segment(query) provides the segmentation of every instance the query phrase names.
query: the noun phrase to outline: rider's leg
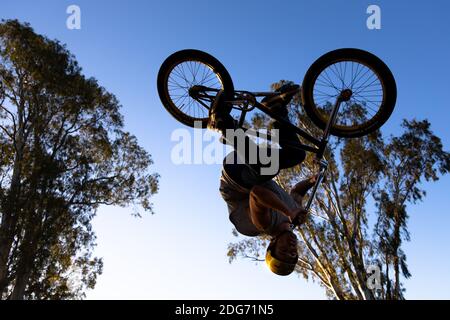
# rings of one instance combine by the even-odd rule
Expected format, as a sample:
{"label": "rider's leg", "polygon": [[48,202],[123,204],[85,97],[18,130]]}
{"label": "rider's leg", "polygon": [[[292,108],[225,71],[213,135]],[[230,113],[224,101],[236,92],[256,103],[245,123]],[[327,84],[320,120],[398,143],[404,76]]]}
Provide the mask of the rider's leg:
{"label": "rider's leg", "polygon": [[[245,163],[249,164],[248,154],[249,156],[249,149],[256,150],[256,154],[258,155],[258,162],[251,166],[255,169],[260,169],[274,164],[271,163],[264,165],[260,158],[260,154],[269,157],[270,161],[278,161],[278,165],[279,169],[284,169],[293,167],[303,162],[306,156],[306,153],[302,146],[301,142],[296,132],[277,121],[273,124],[273,129],[278,130],[275,134],[278,138],[278,143],[281,148],[276,148],[278,153],[278,158],[274,157],[274,148],[261,147],[255,143],[249,138],[247,136],[246,146],[248,146],[245,154],[248,158],[245,158]],[[272,178],[278,174],[279,173],[274,173]]]}
{"label": "rider's leg", "polygon": [[301,181],[294,185],[290,192],[290,194],[295,201],[302,207],[303,199],[306,194],[314,185],[316,181],[317,177],[318,176],[313,176],[309,178]]}
{"label": "rider's leg", "polygon": [[280,130],[278,131],[279,137],[279,143],[281,148],[279,152],[280,169],[290,168],[303,162],[306,156],[306,152],[301,147],[301,143],[298,136],[296,132],[278,122],[274,122],[274,128]]}
{"label": "rider's leg", "polygon": [[[234,148],[236,152],[229,156],[235,158],[231,160],[247,165],[248,169],[243,171],[243,179],[247,182],[246,187],[253,185],[262,183],[272,179],[277,175],[281,169],[289,168],[299,164],[305,159],[306,154],[304,150],[299,147],[300,141],[296,133],[283,126],[276,124],[274,125],[278,130],[279,142],[280,148],[273,148],[262,147],[257,144],[249,137],[245,135],[245,146],[234,143],[231,144]],[[276,157],[275,149],[279,155]],[[266,169],[265,174],[263,174],[263,169]],[[264,156],[264,161],[262,161],[262,156]]]}

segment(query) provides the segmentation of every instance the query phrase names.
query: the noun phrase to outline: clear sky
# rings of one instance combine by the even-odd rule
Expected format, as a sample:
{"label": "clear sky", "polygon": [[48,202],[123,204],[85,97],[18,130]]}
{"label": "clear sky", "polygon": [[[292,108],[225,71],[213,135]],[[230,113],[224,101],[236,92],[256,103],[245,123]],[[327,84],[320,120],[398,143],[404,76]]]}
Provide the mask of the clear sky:
{"label": "clear sky", "polygon": [[[308,67],[316,58],[330,50],[343,47],[355,47],[371,51],[387,62],[396,77],[398,88],[397,108],[383,130],[388,134],[398,134],[402,118],[428,118],[435,133],[442,139],[448,151],[450,139],[448,102],[450,61],[449,24],[450,6],[448,1],[259,1],[254,0],[226,1],[100,1],[63,0],[45,1],[0,1],[0,18],[14,18],[30,23],[37,32],[59,40],[74,54],[88,76],[93,76],[121,101],[127,128],[152,155],[155,162],[153,169],[161,175],[160,192],[153,199],[156,214],[138,219],[130,216],[131,209],[102,207],[93,222],[98,237],[96,254],[104,258],[104,272],[94,290],[87,293],[90,299],[324,299],[325,295],[319,285],[299,278],[295,275],[281,278],[271,275],[263,265],[243,259],[229,265],[226,255],[227,244],[234,239],[225,204],[218,193],[220,165],[176,165],[171,162],[170,153],[174,143],[170,141],[171,132],[181,126],[161,107],[156,88],[156,76],[160,65],[168,55],[180,49],[194,48],[206,51],[217,57],[228,68],[236,88],[248,90],[267,90],[272,83],[284,78],[300,83]],[[450,179],[447,175],[437,183],[426,185],[427,196],[424,202],[409,208],[411,240],[405,247],[412,278],[406,281],[407,299],[450,298],[450,208]],[[66,29],[66,7],[76,3],[81,9],[81,30]],[[366,27],[367,7],[373,3],[381,7],[381,30],[370,30]]]}

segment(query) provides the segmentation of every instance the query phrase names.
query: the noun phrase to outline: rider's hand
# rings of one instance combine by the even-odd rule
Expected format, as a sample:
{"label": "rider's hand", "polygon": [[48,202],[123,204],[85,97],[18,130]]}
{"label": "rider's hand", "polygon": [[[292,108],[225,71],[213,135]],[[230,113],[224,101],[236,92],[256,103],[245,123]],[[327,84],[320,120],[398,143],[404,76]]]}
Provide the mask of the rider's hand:
{"label": "rider's hand", "polygon": [[291,221],[295,226],[299,226],[305,223],[307,218],[308,213],[304,208],[300,207],[293,210],[292,211],[290,217],[291,215]]}
{"label": "rider's hand", "polygon": [[[318,179],[319,175],[320,174],[315,174],[317,175],[314,175],[309,178],[308,177],[309,182],[313,185],[315,184],[317,179]],[[322,179],[322,183],[326,183],[326,175],[323,175]]]}
{"label": "rider's hand", "polygon": [[314,185],[319,175],[317,174],[318,175],[314,175],[310,177],[306,180],[310,181],[308,182],[313,185],[313,183]]}

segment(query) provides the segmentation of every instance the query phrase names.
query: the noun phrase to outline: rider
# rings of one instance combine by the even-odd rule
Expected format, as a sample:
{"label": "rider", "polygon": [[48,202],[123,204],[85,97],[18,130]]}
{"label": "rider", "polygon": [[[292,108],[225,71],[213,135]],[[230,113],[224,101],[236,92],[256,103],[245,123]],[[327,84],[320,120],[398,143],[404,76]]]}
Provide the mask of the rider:
{"label": "rider", "polygon": [[[269,235],[271,240],[266,252],[266,263],[271,271],[279,275],[289,275],[295,268],[298,259],[297,246],[297,239],[292,229],[293,225],[299,225],[305,222],[307,213],[302,206],[302,200],[307,191],[314,185],[315,177],[297,183],[292,189],[289,194],[275,182],[271,180],[280,172],[270,175],[262,175],[260,169],[264,167],[259,160],[256,164],[249,163],[248,152],[251,147],[262,148],[258,146],[246,135],[245,140],[245,147],[244,154],[237,148],[235,143],[227,140],[226,129],[236,129],[236,122],[226,111],[223,115],[219,110],[220,101],[216,101],[211,108],[211,114],[214,124],[214,128],[222,132],[226,141],[234,146],[234,150],[225,157],[222,172],[219,190],[228,207],[229,218],[239,233],[248,236]],[[305,151],[299,148],[300,142],[295,132],[275,121],[273,125],[279,132],[279,169],[289,168],[301,163],[305,158]],[[267,102],[268,106],[284,119],[288,121],[287,102],[281,104],[271,105]],[[293,89],[289,83],[276,90],[281,93]],[[262,104],[268,99],[263,99]]]}

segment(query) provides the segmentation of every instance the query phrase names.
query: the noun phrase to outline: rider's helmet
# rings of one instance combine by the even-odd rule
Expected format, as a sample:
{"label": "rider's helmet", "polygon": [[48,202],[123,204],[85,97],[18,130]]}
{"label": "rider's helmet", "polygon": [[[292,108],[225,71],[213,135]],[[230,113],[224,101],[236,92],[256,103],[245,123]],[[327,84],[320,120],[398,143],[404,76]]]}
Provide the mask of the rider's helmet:
{"label": "rider's helmet", "polygon": [[281,276],[285,276],[290,274],[294,271],[296,264],[297,259],[289,261],[283,261],[279,259],[274,256],[274,248],[276,244],[276,238],[274,238],[270,243],[267,249],[266,254],[265,260],[268,267],[272,272],[276,274]]}

